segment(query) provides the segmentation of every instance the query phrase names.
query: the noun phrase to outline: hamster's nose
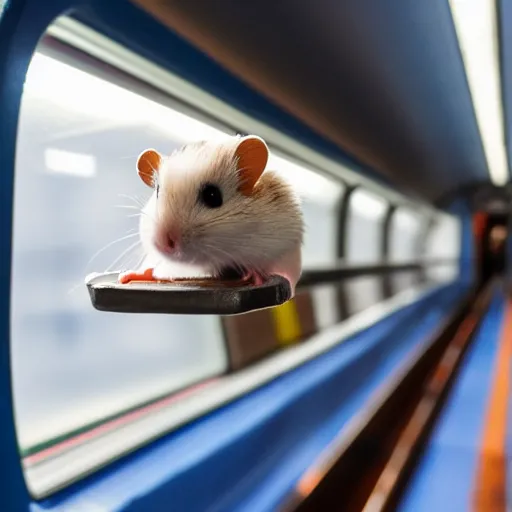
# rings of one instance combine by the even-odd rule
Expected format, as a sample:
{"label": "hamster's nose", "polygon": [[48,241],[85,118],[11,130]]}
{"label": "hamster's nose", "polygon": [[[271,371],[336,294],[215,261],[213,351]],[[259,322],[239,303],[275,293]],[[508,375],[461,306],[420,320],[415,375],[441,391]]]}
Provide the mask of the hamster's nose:
{"label": "hamster's nose", "polygon": [[174,250],[175,246],[176,245],[174,239],[170,237],[172,236],[167,236],[167,245],[169,249]]}
{"label": "hamster's nose", "polygon": [[177,250],[179,243],[177,233],[159,232],[155,238],[155,245],[158,250],[162,253],[171,255]]}

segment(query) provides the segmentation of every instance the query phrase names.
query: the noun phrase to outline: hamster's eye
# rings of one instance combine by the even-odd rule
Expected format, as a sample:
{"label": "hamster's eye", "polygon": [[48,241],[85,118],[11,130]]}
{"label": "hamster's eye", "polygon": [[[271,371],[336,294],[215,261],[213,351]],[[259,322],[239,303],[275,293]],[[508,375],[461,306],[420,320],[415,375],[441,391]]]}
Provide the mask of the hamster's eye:
{"label": "hamster's eye", "polygon": [[199,199],[201,203],[210,208],[217,208],[223,205],[223,201],[222,192],[218,186],[211,184],[205,184],[201,189],[199,195]]}
{"label": "hamster's eye", "polygon": [[158,184],[156,186],[156,195],[157,199],[159,195],[159,188],[160,188]]}

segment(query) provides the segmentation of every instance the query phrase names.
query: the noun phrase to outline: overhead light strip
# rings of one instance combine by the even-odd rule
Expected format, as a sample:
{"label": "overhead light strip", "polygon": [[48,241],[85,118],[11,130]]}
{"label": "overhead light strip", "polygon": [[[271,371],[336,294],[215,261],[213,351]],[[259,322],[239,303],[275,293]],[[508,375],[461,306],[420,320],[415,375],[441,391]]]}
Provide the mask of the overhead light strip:
{"label": "overhead light strip", "polygon": [[449,0],[451,10],[464,63],[488,166],[491,180],[497,187],[508,183],[509,175],[505,136],[503,107],[501,91],[501,80],[499,50],[498,23],[498,15],[495,1],[475,0]]}

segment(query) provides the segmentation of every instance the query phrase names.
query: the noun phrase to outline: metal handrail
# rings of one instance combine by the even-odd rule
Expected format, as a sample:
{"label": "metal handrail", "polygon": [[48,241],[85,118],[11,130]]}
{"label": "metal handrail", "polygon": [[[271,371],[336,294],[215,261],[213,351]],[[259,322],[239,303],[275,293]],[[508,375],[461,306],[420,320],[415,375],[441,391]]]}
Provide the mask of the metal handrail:
{"label": "metal handrail", "polygon": [[426,267],[447,265],[458,263],[458,259],[445,259],[418,260],[400,263],[382,263],[363,265],[354,265],[341,263],[334,266],[325,266],[309,267],[304,270],[297,286],[301,288],[323,284],[330,284],[347,279],[364,276],[372,276],[385,275],[391,273],[410,272],[421,271]]}

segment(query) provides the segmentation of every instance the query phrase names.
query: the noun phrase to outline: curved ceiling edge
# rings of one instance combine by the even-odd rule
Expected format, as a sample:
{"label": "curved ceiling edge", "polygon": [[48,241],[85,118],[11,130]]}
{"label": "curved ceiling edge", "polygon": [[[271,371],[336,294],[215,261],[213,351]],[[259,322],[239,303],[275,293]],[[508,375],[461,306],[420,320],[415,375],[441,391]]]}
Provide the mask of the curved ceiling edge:
{"label": "curved ceiling edge", "polygon": [[332,0],[319,0],[315,3],[265,0],[256,3],[225,0],[221,3],[204,0],[177,1],[133,0],[139,5],[201,49],[224,67],[367,165],[379,171],[398,187],[418,194],[428,200],[433,201],[470,181],[488,179],[488,171],[449,6],[446,0],[391,2],[376,0],[348,0],[342,3]]}

